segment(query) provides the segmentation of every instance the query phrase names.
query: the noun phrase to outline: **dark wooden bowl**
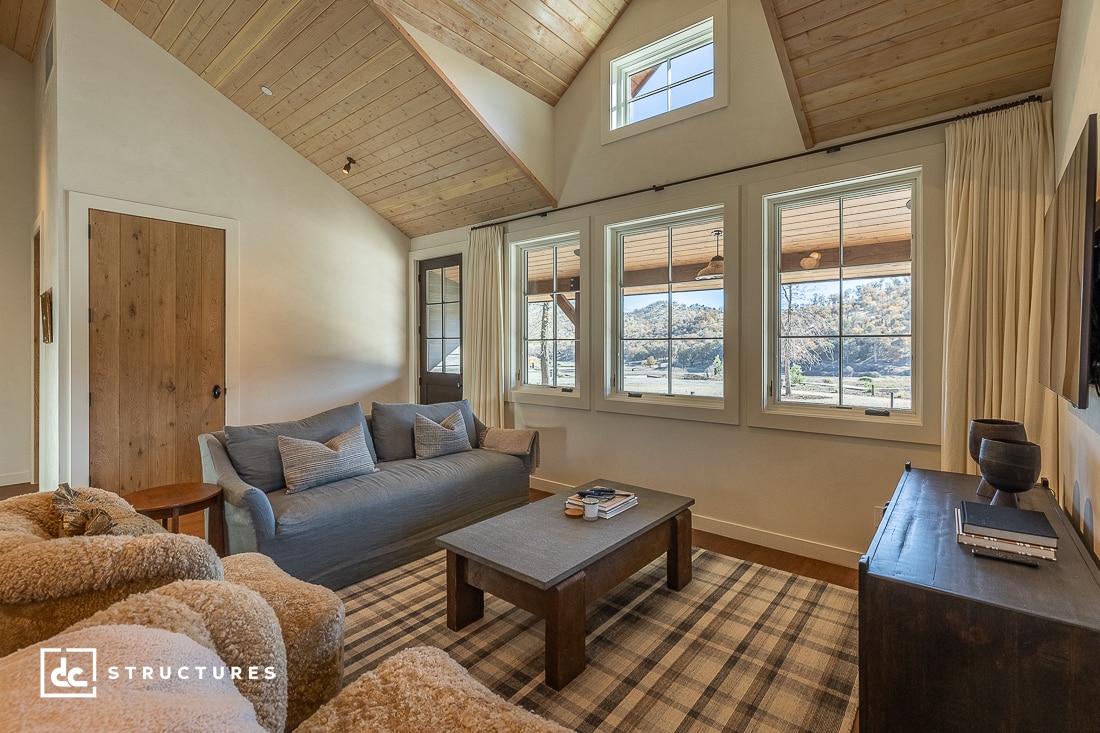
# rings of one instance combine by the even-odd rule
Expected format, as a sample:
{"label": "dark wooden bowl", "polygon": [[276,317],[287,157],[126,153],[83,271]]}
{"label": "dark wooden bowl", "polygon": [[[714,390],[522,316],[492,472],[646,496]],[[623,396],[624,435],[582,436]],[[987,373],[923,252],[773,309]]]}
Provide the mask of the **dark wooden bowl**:
{"label": "dark wooden bowl", "polygon": [[[980,418],[970,421],[968,440],[969,454],[977,465],[979,461],[979,456],[982,440],[986,438],[1026,441],[1027,437],[1023,424],[1015,421],[990,418]],[[992,498],[996,492],[995,488],[989,485],[983,478],[975,492],[980,496],[986,498]]]}
{"label": "dark wooden bowl", "polygon": [[979,455],[983,439],[988,438],[1002,440],[1027,441],[1026,431],[1022,423],[1008,420],[983,418],[971,420],[969,429],[968,444],[970,456],[977,464],[979,460]]}
{"label": "dark wooden bowl", "polygon": [[1025,440],[1003,440],[984,438],[979,453],[979,465],[984,480],[998,491],[991,503],[1012,506],[1017,504],[1015,494],[1031,489],[1035,484],[1041,471],[1041,449],[1039,445]]}

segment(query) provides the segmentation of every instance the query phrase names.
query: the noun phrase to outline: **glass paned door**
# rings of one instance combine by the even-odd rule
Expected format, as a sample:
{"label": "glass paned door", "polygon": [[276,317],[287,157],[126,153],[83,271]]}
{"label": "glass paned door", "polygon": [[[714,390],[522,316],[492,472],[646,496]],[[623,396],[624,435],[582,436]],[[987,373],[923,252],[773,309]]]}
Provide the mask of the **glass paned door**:
{"label": "glass paned door", "polygon": [[461,307],[461,254],[419,261],[418,268],[420,356],[419,361],[419,401],[424,404],[462,400]]}

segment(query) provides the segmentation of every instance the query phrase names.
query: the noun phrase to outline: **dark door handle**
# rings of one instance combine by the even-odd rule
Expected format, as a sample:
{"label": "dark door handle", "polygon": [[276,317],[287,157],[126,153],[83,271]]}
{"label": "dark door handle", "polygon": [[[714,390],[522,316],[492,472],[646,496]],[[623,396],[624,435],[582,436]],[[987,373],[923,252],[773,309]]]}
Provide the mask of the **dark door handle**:
{"label": "dark door handle", "polygon": [[215,400],[220,398],[222,394],[222,389],[220,385],[215,385],[212,390],[212,395]]}

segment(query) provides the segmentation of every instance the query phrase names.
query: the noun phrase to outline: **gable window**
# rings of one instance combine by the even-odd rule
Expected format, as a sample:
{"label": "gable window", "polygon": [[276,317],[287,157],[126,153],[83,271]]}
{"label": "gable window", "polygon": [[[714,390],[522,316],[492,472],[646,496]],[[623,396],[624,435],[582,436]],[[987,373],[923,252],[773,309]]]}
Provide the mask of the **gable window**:
{"label": "gable window", "polygon": [[617,304],[618,327],[616,372],[611,379],[619,394],[639,398],[650,395],[722,401],[724,394],[724,362],[725,293],[721,251],[724,222],[721,206],[611,226],[619,282]]}
{"label": "gable window", "polygon": [[642,121],[714,97],[714,73],[715,67],[713,17],[707,19],[611,61],[612,92],[611,130]]}
{"label": "gable window", "polygon": [[600,60],[602,94],[607,94],[608,123],[601,128],[601,143],[607,143],[685,120],[727,106],[729,92],[729,39],[727,2],[718,2],[682,16],[676,21],[601,53]]}
{"label": "gable window", "polygon": [[919,193],[918,172],[906,171],[766,197],[772,284],[769,306],[772,317],[768,404],[818,410],[855,409],[857,415],[885,416],[889,413],[911,413],[914,409],[914,360],[913,261],[918,245],[914,224]]}

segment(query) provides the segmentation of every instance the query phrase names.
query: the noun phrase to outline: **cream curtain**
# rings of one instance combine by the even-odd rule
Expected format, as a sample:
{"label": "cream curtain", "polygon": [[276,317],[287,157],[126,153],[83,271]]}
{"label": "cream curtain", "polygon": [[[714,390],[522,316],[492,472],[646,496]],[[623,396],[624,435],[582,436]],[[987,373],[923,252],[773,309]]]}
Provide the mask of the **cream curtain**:
{"label": "cream curtain", "polygon": [[505,230],[500,225],[471,230],[464,275],[467,283],[466,329],[466,344],[464,364],[464,394],[469,400],[475,415],[488,427],[504,427],[504,388],[503,273],[502,260]]}
{"label": "cream curtain", "polygon": [[947,252],[943,411],[941,466],[944,470],[977,473],[966,446],[970,419],[980,417],[1010,419],[1024,423],[1029,439],[1042,445],[1044,475],[1057,480],[1057,412],[1054,394],[1038,383],[1044,228],[1044,213],[1053,193],[1053,141],[1050,103],[1036,102],[956,122],[946,132],[946,242]]}

